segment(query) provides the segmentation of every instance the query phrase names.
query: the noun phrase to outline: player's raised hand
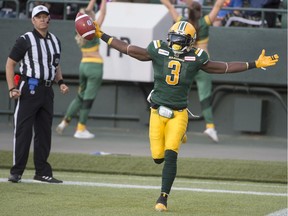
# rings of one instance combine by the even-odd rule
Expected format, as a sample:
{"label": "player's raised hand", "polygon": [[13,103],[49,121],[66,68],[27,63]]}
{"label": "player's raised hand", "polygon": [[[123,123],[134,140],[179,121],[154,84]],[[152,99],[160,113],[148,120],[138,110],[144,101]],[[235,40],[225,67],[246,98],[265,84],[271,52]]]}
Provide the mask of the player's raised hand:
{"label": "player's raised hand", "polygon": [[104,34],[103,33],[100,28],[97,22],[95,21],[93,22],[95,26],[95,36],[98,38],[102,38],[100,37]]}
{"label": "player's raised hand", "polygon": [[255,61],[257,69],[258,68],[263,68],[275,65],[278,61],[279,57],[278,54],[275,54],[271,56],[265,56],[265,49],[263,49],[262,52],[256,61]]}

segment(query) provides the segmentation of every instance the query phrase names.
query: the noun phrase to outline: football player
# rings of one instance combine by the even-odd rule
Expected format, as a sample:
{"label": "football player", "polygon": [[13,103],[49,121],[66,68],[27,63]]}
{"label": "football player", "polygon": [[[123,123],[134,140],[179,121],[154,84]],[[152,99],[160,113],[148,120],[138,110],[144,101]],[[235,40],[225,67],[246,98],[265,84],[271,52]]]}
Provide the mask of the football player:
{"label": "football player", "polygon": [[[197,32],[197,38],[194,44],[194,46],[205,50],[208,54],[209,28],[215,20],[225,0],[216,0],[211,10],[207,15],[203,16],[202,13],[202,5],[197,1],[187,1],[187,17],[184,17],[179,14],[176,9],[169,0],[160,0],[163,5],[165,5],[172,17],[174,22],[181,21],[186,21],[192,24],[195,28]],[[206,123],[206,127],[203,133],[210,137],[215,143],[219,142],[219,140],[214,122],[214,119],[212,109],[212,78],[211,74],[206,73],[201,70],[200,69],[194,77],[194,82],[196,83],[198,95],[201,107],[203,117]]]}
{"label": "football player", "polygon": [[270,56],[265,56],[265,49],[256,61],[248,62],[223,62],[210,60],[207,53],[203,49],[192,47],[196,39],[196,31],[192,24],[185,21],[181,21],[174,24],[169,30],[167,41],[155,40],[149,43],[147,48],[143,48],[138,46],[127,43],[102,32],[95,22],[96,29],[95,32],[96,37],[100,38],[109,45],[119,51],[141,61],[152,61],[154,72],[154,87],[150,99],[151,105],[149,131],[150,147],[152,157],[155,163],[160,164],[164,162],[162,173],[162,182],[160,195],[156,202],[155,209],[158,211],[167,211],[167,200],[177,172],[177,158],[181,143],[186,131],[188,120],[187,100],[191,85],[195,75],[200,69],[208,73],[220,74],[242,72],[254,68],[258,68],[272,66],[276,64],[279,58],[277,54]]}
{"label": "football player", "polygon": [[[79,47],[81,51],[82,57],[79,67],[79,85],[78,92],[74,99],[70,103],[61,122],[56,126],[56,132],[60,135],[62,135],[64,130],[68,127],[73,117],[78,113],[79,113],[78,121],[74,137],[80,139],[92,139],[96,136],[88,130],[87,127],[88,116],[91,110],[97,95],[102,84],[103,76],[103,70],[104,64],[103,59],[99,51],[100,40],[95,37],[91,40],[87,40],[82,37],[77,33],[75,37],[76,42]],[[83,14],[87,14],[91,19],[98,23],[100,27],[104,21],[106,14],[106,0],[102,1],[90,0],[86,8],[82,8],[78,11]],[[94,12],[94,6],[97,2],[99,10],[96,17],[96,12]],[[101,3],[99,7],[98,3]]]}

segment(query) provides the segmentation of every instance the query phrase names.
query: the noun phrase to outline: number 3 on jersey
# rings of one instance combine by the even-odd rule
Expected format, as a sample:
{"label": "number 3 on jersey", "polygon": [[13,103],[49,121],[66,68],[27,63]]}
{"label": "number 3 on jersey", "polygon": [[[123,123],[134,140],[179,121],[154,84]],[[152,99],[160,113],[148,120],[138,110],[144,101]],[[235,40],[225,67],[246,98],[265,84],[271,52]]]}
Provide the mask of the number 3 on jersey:
{"label": "number 3 on jersey", "polygon": [[179,82],[180,71],[181,67],[181,63],[178,61],[173,60],[168,63],[168,68],[171,69],[171,75],[166,75],[166,83],[170,85],[177,85]]}

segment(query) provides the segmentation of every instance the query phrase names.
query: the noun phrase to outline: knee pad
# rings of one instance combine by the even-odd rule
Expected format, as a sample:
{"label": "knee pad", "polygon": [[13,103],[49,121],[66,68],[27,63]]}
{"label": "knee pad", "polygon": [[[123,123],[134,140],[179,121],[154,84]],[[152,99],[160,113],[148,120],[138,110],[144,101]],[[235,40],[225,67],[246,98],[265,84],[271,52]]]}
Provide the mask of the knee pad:
{"label": "knee pad", "polygon": [[160,164],[164,162],[164,158],[160,159],[153,159],[156,164]]}

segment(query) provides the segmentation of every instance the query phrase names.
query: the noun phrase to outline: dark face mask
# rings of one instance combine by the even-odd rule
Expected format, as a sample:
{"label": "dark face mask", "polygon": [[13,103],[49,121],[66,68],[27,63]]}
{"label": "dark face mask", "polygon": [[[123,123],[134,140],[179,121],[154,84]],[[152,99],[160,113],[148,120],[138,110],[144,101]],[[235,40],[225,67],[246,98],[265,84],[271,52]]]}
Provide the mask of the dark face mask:
{"label": "dark face mask", "polygon": [[169,33],[168,36],[168,40],[172,46],[172,44],[176,44],[182,46],[182,47],[189,46],[191,42],[192,38],[187,36],[173,33]]}

